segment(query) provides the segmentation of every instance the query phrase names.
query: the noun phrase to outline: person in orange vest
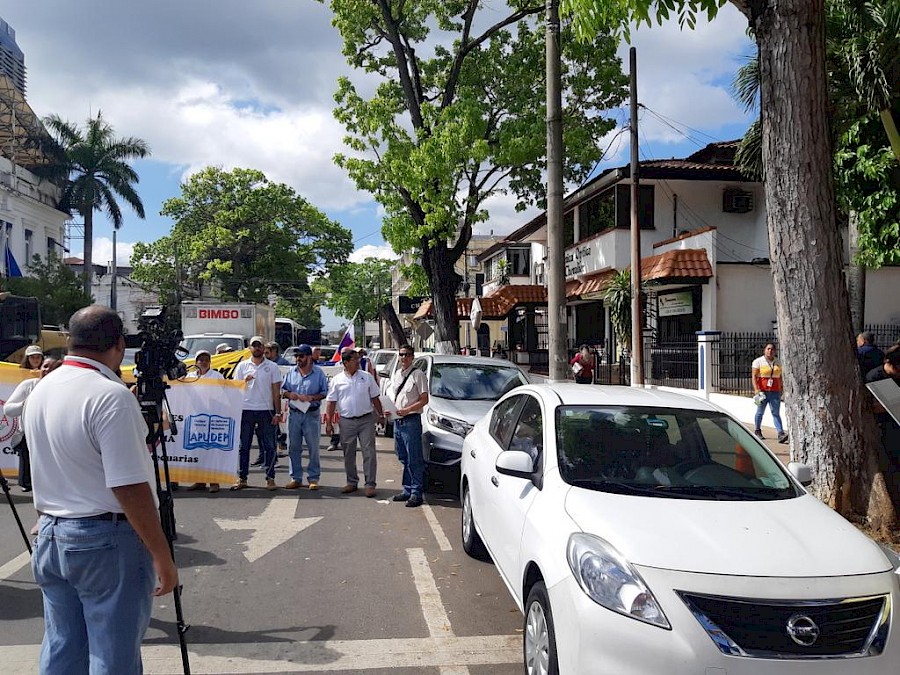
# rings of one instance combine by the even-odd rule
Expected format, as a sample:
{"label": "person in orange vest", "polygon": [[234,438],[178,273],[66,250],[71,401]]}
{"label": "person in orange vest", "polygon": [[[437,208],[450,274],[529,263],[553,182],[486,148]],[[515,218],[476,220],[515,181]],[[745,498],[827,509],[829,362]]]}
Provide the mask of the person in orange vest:
{"label": "person in orange vest", "polygon": [[755,434],[760,440],[764,438],[761,429],[761,424],[766,406],[768,406],[772,415],[779,443],[787,443],[788,437],[783,428],[780,412],[782,389],[782,366],[776,355],[776,346],[772,343],[766,343],[763,355],[752,361],[752,379],[754,391],[754,400],[758,401],[755,419]]}

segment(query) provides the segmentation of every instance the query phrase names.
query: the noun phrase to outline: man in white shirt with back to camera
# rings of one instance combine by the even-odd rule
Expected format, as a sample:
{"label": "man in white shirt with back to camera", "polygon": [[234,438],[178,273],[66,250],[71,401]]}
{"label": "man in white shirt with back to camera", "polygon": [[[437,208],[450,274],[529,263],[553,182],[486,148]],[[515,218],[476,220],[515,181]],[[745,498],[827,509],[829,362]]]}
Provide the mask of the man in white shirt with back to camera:
{"label": "man in white shirt with back to camera", "polygon": [[96,673],[142,673],[140,647],[151,618],[152,597],[170,594],[179,579],[158,515],[153,462],[146,444],[147,429],[137,400],[115,373],[124,357],[125,345],[122,320],[114,310],[94,304],[75,313],[69,321],[68,353],[61,367],[46,376],[30,396],[23,415],[26,436],[32,441],[32,470],[35,508],[41,515],[31,568],[44,597],[45,633],[40,656],[41,675],[76,675]]}

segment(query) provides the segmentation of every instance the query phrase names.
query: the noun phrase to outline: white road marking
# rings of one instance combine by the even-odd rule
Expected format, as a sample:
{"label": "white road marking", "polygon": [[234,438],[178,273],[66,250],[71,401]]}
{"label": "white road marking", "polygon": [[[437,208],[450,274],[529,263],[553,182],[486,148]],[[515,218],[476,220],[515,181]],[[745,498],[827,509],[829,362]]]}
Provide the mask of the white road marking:
{"label": "white road marking", "polygon": [[253,534],[247,542],[244,554],[249,562],[253,562],[285,542],[303,530],[319,521],[322,517],[295,519],[297,504],[295,499],[273,499],[260,515],[240,520],[213,518],[222,530],[253,530]]}
{"label": "white road marking", "polygon": [[433,511],[429,504],[424,504],[422,508],[425,514],[426,519],[436,539],[441,551],[451,551],[452,547]]}
{"label": "white road marking", "polygon": [[20,570],[30,563],[31,555],[26,551],[0,567],[0,582],[6,581]]}
{"label": "white road marking", "polygon": [[[448,675],[461,675],[469,670],[466,666],[512,664],[521,661],[521,636],[486,636],[358,640],[344,641],[279,641],[256,643],[189,644],[189,661],[194,675],[280,673],[309,673],[339,671],[371,672],[376,669],[411,668],[437,668]],[[183,672],[179,647],[175,644],[146,646],[142,648],[145,675],[179,675]],[[4,671],[25,675],[37,674],[40,645],[21,645],[17,646],[0,646],[0,663],[4,663]]]}

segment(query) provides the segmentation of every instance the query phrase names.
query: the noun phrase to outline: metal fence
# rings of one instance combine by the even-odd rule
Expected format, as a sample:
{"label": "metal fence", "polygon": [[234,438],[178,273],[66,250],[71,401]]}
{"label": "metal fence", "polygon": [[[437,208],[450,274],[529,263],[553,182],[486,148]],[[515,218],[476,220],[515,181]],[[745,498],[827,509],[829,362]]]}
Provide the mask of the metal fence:
{"label": "metal fence", "polygon": [[719,340],[710,343],[711,384],[713,389],[723,393],[752,396],[751,365],[754,359],[762,355],[766,344],[772,342],[778,348],[778,340],[774,333],[762,332],[746,332],[744,333],[722,333]]}
{"label": "metal fence", "polygon": [[652,385],[694,389],[698,387],[698,344],[696,339],[680,341],[667,341],[663,343],[646,342],[644,348],[644,370],[645,382]]}
{"label": "metal fence", "polygon": [[864,327],[864,330],[871,332],[875,335],[876,343],[882,350],[886,350],[900,339],[900,324],[872,324]]}

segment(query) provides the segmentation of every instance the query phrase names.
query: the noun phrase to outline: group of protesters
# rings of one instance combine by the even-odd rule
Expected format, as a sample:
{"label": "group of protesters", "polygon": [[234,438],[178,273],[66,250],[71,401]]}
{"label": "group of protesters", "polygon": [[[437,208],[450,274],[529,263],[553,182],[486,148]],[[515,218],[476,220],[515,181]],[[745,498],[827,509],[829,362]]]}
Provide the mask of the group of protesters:
{"label": "group of protesters", "polygon": [[[318,490],[320,486],[320,436],[322,428],[343,453],[346,481],[340,492],[348,495],[361,489],[356,455],[361,452],[363,461],[362,490],[367,498],[377,497],[376,423],[384,424],[387,415],[394,426],[396,453],[403,466],[402,490],[391,498],[412,508],[423,504],[424,482],[424,461],[421,442],[421,410],[428,402],[427,381],[423,372],[412,367],[414,350],[406,344],[398,352],[401,363],[388,387],[389,413],[384,410],[378,378],[363,351],[347,346],[340,352],[341,370],[329,380],[318,364],[320,349],[304,343],[293,350],[295,365],[283,374],[279,365],[289,363],[281,358],[277,346],[256,335],[249,342],[250,356],[235,366],[233,379],[244,382],[237,479],[229,490],[239,491],[250,487],[248,480],[251,466],[260,466],[265,473],[266,489],[273,491],[280,489],[275,479],[277,435],[287,411],[287,438],[290,480],[281,488]],[[211,369],[211,354],[202,350],[195,355],[195,367],[190,376],[198,378],[222,378],[221,373]],[[250,462],[251,443],[255,435],[260,450],[254,462]],[[206,489],[206,483],[194,483],[187,490]],[[212,483],[208,488],[210,492],[219,492],[220,485]]]}

